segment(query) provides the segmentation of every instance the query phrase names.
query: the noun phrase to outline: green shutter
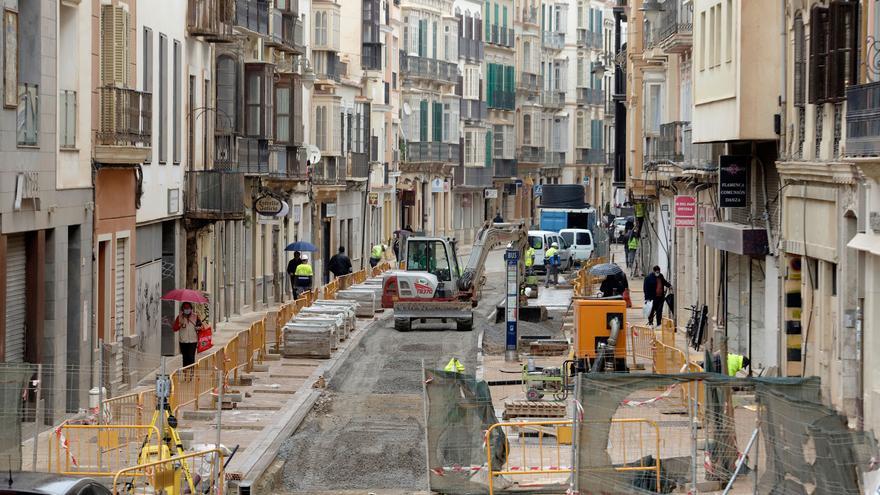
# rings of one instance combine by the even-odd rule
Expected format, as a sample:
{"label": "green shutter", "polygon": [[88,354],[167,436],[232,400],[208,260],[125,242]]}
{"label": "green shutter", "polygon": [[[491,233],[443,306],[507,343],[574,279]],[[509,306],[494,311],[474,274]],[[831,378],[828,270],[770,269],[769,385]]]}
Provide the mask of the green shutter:
{"label": "green shutter", "polygon": [[428,141],[428,104],[427,100],[422,100],[420,103],[420,132],[419,141],[424,142]]}
{"label": "green shutter", "polygon": [[546,21],[546,6],[542,4],[541,9],[541,26],[542,30],[547,30],[545,29]]}
{"label": "green shutter", "polygon": [[443,104],[435,102],[433,105],[433,142],[442,142],[442,118]]}
{"label": "green shutter", "polygon": [[589,26],[588,24],[589,31],[593,31],[594,21],[594,9],[591,7],[589,10]]}
{"label": "green shutter", "polygon": [[499,25],[499,5],[496,3],[494,6],[494,16],[495,20],[494,25],[497,26]]}
{"label": "green shutter", "polygon": [[601,32],[602,32],[603,28],[603,12],[599,9],[597,12],[597,20],[596,31]]}
{"label": "green shutter", "polygon": [[437,57],[437,44],[438,28],[437,21],[433,22],[433,58],[436,59]]}
{"label": "green shutter", "polygon": [[488,67],[487,90],[487,105],[490,107],[494,107],[495,99],[495,94],[496,66],[495,64],[489,64]]}
{"label": "green shutter", "polygon": [[427,20],[419,20],[419,38],[418,55],[421,57],[426,57],[427,53]]}
{"label": "green shutter", "polygon": [[485,41],[489,41],[490,37],[490,25],[491,27],[490,18],[490,4],[489,0],[486,0],[485,5],[484,23],[485,29]]}
{"label": "green shutter", "polygon": [[506,71],[505,86],[506,86],[505,90],[511,93],[515,92],[514,68],[513,66],[507,66]]}
{"label": "green shutter", "polygon": [[502,25],[505,29],[507,27],[508,19],[508,11],[507,6],[504,6],[502,11],[503,15],[502,21]]}
{"label": "green shutter", "polygon": [[493,141],[493,131],[488,131],[486,135],[485,146],[485,167],[491,167],[492,163]]}

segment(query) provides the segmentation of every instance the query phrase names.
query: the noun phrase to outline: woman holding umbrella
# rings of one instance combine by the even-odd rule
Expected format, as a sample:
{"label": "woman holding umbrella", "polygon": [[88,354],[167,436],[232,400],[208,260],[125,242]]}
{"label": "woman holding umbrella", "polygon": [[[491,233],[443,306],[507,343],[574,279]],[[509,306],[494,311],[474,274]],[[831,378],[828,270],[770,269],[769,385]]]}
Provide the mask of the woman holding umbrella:
{"label": "woman holding umbrella", "polygon": [[183,358],[183,368],[195,363],[195,358],[198,340],[198,330],[202,327],[202,323],[198,316],[194,314],[191,302],[183,302],[180,313],[175,320],[173,324],[173,329],[178,335],[179,348]]}

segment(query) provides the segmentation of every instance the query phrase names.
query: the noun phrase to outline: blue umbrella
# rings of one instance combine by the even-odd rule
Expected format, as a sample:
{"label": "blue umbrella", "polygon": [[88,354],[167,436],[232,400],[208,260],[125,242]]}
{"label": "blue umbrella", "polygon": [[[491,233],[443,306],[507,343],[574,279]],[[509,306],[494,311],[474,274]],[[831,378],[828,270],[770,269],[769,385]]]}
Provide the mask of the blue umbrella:
{"label": "blue umbrella", "polygon": [[298,241],[290,244],[284,250],[288,251],[315,252],[317,249],[314,245],[308,242],[302,241]]}

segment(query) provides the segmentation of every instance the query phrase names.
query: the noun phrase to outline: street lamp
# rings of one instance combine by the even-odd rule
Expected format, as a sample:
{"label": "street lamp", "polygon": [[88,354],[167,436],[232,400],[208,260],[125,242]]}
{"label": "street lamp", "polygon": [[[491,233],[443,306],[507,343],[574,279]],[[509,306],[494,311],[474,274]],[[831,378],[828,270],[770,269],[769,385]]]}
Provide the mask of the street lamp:
{"label": "street lamp", "polygon": [[307,57],[300,55],[293,61],[293,67],[296,73],[300,75],[300,79],[305,89],[310,90],[312,89],[316,80],[316,75]]}

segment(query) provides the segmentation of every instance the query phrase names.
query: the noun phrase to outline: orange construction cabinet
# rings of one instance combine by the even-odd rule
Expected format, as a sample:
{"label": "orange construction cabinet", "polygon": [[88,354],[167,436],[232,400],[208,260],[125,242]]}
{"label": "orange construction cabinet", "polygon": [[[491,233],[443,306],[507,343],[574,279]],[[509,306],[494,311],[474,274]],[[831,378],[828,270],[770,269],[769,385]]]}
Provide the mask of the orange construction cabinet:
{"label": "orange construction cabinet", "polygon": [[611,331],[611,322],[615,317],[620,319],[620,328],[614,354],[614,358],[626,358],[626,302],[621,299],[577,299],[574,304],[576,334],[574,343],[575,357],[580,359],[587,358],[596,358],[598,343],[607,341]]}

